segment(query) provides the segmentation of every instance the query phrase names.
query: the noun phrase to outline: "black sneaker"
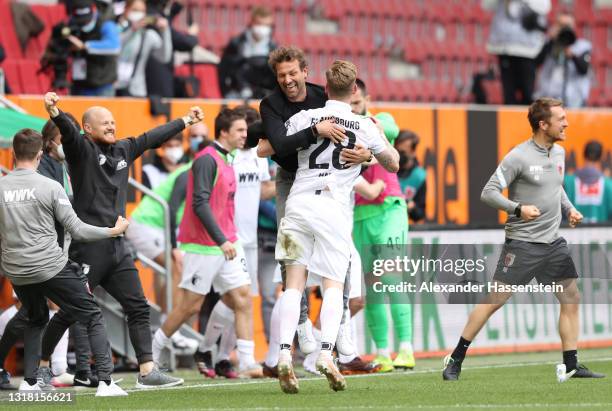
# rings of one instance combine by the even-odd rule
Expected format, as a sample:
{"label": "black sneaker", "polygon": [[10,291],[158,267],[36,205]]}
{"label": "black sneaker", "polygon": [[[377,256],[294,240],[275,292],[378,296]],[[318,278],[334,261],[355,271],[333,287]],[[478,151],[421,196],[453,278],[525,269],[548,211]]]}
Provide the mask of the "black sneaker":
{"label": "black sneaker", "polygon": [[233,366],[229,360],[222,360],[216,363],[214,369],[217,376],[224,377],[228,379],[234,379],[239,377],[238,373]]}
{"label": "black sneaker", "polygon": [[13,386],[10,381],[10,373],[3,369],[0,369],[0,390],[16,390],[17,388],[18,387]]}
{"label": "black sneaker", "polygon": [[578,364],[576,368],[576,371],[572,377],[573,378],[603,378],[606,376],[603,374],[593,372],[587,368],[587,367],[582,364]]}
{"label": "black sneaker", "polygon": [[98,387],[99,383],[97,376],[93,376],[90,372],[86,371],[77,371],[74,377],[74,386],[79,386],[93,388]]}
{"label": "black sneaker", "polygon": [[461,372],[461,362],[454,360],[451,355],[447,355],[444,360],[443,380],[447,380],[454,381],[458,380]]}
{"label": "black sneaker", "polygon": [[197,351],[194,354],[194,359],[197,366],[199,372],[206,377],[211,378],[215,378],[216,374],[215,370],[212,363],[212,353],[209,351],[205,352]]}

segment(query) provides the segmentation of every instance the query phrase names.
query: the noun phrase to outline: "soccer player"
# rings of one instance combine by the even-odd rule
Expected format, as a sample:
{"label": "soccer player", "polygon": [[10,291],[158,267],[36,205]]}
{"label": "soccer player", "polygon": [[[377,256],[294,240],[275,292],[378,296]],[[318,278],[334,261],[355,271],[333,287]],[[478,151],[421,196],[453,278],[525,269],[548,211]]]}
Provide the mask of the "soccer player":
{"label": "soccer player", "polygon": [[[302,110],[321,108],[328,99],[322,86],[306,82],[309,72],[304,52],[297,47],[280,47],[269,54],[269,64],[276,76],[278,87],[261,101],[260,108],[264,133],[249,133],[247,147],[256,147],[259,138],[267,138],[276,153],[271,157],[279,166],[276,177],[276,212],[278,225],[285,212],[285,204],[297,171],[297,152],[315,143],[319,137],[329,139],[338,144],[345,137],[342,128],[335,125],[328,119],[291,135],[286,134],[285,123],[289,118]],[[308,317],[308,307],[305,293],[302,299],[299,324],[297,331],[301,350],[306,354],[316,351],[317,344],[312,333],[312,325]],[[278,361],[278,345],[272,345],[264,367],[266,375],[277,376],[276,368],[269,365]],[[359,146],[350,151],[352,155],[347,161],[357,163],[367,161],[371,156],[371,152]],[[273,309],[270,324],[278,324],[278,309]],[[345,149],[342,153],[343,159],[347,151]],[[277,299],[275,307],[280,303]]]}
{"label": "soccer player", "polygon": [[[56,220],[78,241],[90,241],[119,236],[127,229],[128,221],[119,215],[113,228],[98,227],[86,224],[77,217],[62,185],[36,173],[42,154],[42,136],[32,129],[23,129],[13,137],[13,151],[16,167],[9,175],[0,179],[0,240],[2,244],[2,270],[12,284],[16,294],[26,310],[29,326],[25,329],[26,341],[36,341],[36,348],[41,346],[40,337],[43,329],[48,322],[42,337],[42,354],[36,378],[26,374],[21,390],[52,390],[51,382],[50,357],[59,339],[66,331],[67,327],[77,320],[87,328],[91,347],[96,361],[99,383],[97,395],[104,396],[128,395],[111,380],[111,373],[113,368],[110,351],[101,311],[96,303],[79,266],[68,259],[59,246],[55,226]],[[60,326],[52,319],[49,323],[49,313],[46,297],[58,305],[65,314],[66,327]]]}
{"label": "soccer player", "polygon": [[[91,107],[84,112],[82,124],[86,136],[81,136],[76,128],[58,108],[59,97],[54,93],[47,93],[44,98],[45,108],[60,131],[74,190],[74,205],[76,213],[87,222],[104,225],[116,217],[125,213],[130,165],[148,149],[158,146],[190,125],[202,121],[204,112],[198,107],[192,107],[188,115],[148,131],[137,138],[128,138],[117,141],[115,123],[112,113],[104,107]],[[155,365],[152,359],[150,320],[150,308],[144,295],[138,272],[123,237],[90,243],[73,242],[70,249],[70,258],[83,266],[92,289],[100,285],[120,303],[127,316],[130,338],[135,350],[140,370],[136,385],[138,389],[182,384],[183,380],[162,373]],[[67,327],[66,313],[61,310],[52,318],[50,323],[60,323]],[[59,340],[62,334],[54,336]]]}
{"label": "soccer player", "polygon": [[[267,160],[257,156],[256,148],[239,147],[236,151],[232,166],[234,170],[236,179],[235,210],[235,221],[238,238],[244,250],[247,267],[251,280],[251,292],[253,297],[261,293],[262,301],[261,312],[264,323],[264,328],[267,332],[271,312],[276,298],[275,294],[276,285],[270,276],[274,273],[258,273],[258,257],[257,224],[260,199],[264,200],[273,197],[275,192],[274,183],[271,179]],[[207,326],[207,330],[217,327],[224,327],[220,341],[214,368],[215,375],[230,378],[238,377],[230,361],[230,354],[234,350],[236,341],[233,313],[222,299],[216,303],[210,316],[209,322],[212,328]],[[261,119],[259,113],[247,105],[235,107],[234,111],[244,115],[248,126]],[[228,313],[227,326],[223,313]],[[212,324],[220,319],[218,324]],[[213,347],[201,347],[204,349]]]}
{"label": "soccer player", "polygon": [[[236,190],[236,182],[234,172],[231,166],[232,152],[243,145],[246,138],[247,128],[244,116],[229,109],[223,109],[215,119],[215,132],[217,140],[196,155],[189,175],[184,214],[179,229],[180,248],[186,252],[180,287],[184,289],[182,298],[172,311],[160,329],[155,333],[153,345],[153,357],[157,361],[163,348],[170,343],[169,337],[186,321],[199,310],[212,285],[223,297],[235,317],[235,323],[239,361],[239,373],[244,377],[260,377],[262,373],[261,366],[255,362],[252,319],[252,303],[250,293],[250,277],[247,271],[243,250],[238,240],[234,220],[234,198]],[[223,329],[212,330],[208,327],[199,351],[206,352],[215,344]]]}
{"label": "soccer player", "polygon": [[[362,176],[371,183],[380,178],[385,184],[385,188],[381,194],[373,200],[357,195],[355,204],[353,237],[357,249],[360,253],[363,261],[364,272],[368,273],[372,267],[372,256],[365,247],[369,245],[387,245],[392,247],[407,243],[408,229],[407,206],[401,190],[397,174],[388,172],[376,163],[366,169]],[[384,301],[372,300],[365,305],[365,313],[369,329],[377,349],[377,355],[374,361],[380,365],[379,372],[390,372],[395,368],[412,369],[415,365],[412,343],[412,305],[397,300],[397,294],[391,292],[389,304],[396,337],[399,341],[399,352],[395,359],[391,359],[388,335],[388,308]],[[353,97],[351,105],[354,113],[364,116],[368,114],[369,97],[364,81],[357,80],[358,91]],[[379,118],[388,140],[392,143],[399,134],[399,129],[391,116],[387,113],[380,113],[375,117]]]}
{"label": "soccer player", "polygon": [[[558,230],[563,214],[567,216],[570,226],[574,227],[582,221],[583,217],[572,205],[563,189],[563,177],[565,166],[565,150],[555,142],[566,140],[565,129],[569,126],[561,100],[541,97],[529,106],[528,119],[533,132],[532,137],[519,145],[506,155],[483,189],[481,199],[490,206],[508,213],[505,227],[506,239],[493,279],[496,283],[516,285],[527,284],[535,277],[540,284],[550,284],[554,282],[563,286],[563,291],[555,294],[560,303],[559,330],[567,375],[576,378],[600,378],[605,376],[591,371],[583,365],[578,363],[577,350],[579,327],[579,292],[576,280],[578,276],[565,239],[559,236]],[[461,372],[462,362],[471,343],[488,320],[512,296],[511,292],[490,292],[485,303],[477,304],[470,315],[454,352],[444,358],[443,380],[458,380]],[[508,199],[500,193],[508,187]]]}
{"label": "soccer player", "polygon": [[[335,61],[326,72],[326,90],[330,98],[323,108],[303,111],[291,117],[287,123],[287,135],[312,127],[321,121],[330,119],[343,128],[346,136],[344,143],[334,143],[329,139],[319,138],[316,143],[298,153],[298,167],[295,180],[287,200],[285,215],[280,223],[276,249],[276,259],[285,263],[286,271],[286,290],[281,298],[280,339],[280,353],[278,363],[278,372],[281,389],[287,393],[296,393],[299,389],[298,382],[293,371],[290,349],[300,316],[300,301],[308,277],[321,281],[323,298],[320,318],[321,322],[321,351],[316,362],[317,370],[326,376],[332,389],[336,391],[345,389],[346,382],[333,361],[332,354],[343,314],[343,289],[351,261],[351,245],[350,196],[354,181],[360,173],[359,165],[348,165],[339,158],[344,148],[353,149],[357,143],[372,151],[382,166],[393,172],[397,172],[399,155],[381,135],[374,122],[351,113],[350,105],[351,97],[356,91],[355,81],[357,72],[355,65],[346,61]],[[268,155],[273,153],[272,145],[266,140],[262,140],[258,149],[258,155]]]}

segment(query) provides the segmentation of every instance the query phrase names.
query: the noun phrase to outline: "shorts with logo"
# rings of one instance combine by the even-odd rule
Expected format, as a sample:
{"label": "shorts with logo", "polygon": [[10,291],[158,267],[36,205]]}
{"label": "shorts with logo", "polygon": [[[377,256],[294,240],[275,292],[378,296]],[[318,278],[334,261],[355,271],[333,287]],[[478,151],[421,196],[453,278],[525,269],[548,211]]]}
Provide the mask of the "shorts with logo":
{"label": "shorts with logo", "polygon": [[280,222],[275,253],[276,260],[305,265],[311,274],[344,283],[348,273],[351,256],[351,222],[346,207],[332,197],[329,192],[325,191],[319,194],[301,194],[288,199],[284,216]]}
{"label": "shorts with logo", "polygon": [[493,279],[509,285],[526,285],[534,278],[541,284],[549,284],[567,279],[578,278],[578,274],[565,239],[561,237],[551,243],[535,243],[512,239],[507,239],[501,253]]}
{"label": "shorts with logo", "polygon": [[153,259],[157,257],[163,253],[165,248],[165,241],[163,229],[143,224],[131,218],[129,227],[126,233],[126,238],[133,246],[136,250],[148,258]]}
{"label": "shorts with logo", "polygon": [[227,261],[223,255],[208,255],[191,253],[187,252],[184,257],[182,279],[178,287],[203,295],[209,294],[212,285],[218,293],[222,295],[231,290],[242,286],[251,284],[251,279],[247,269],[246,261],[244,252],[241,246],[235,245],[237,254],[234,259]]}

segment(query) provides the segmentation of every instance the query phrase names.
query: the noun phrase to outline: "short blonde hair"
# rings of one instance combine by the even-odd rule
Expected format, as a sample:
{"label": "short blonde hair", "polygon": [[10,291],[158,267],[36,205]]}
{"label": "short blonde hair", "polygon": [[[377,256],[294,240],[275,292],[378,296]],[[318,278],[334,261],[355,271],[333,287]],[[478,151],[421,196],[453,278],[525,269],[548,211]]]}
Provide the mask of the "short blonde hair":
{"label": "short blonde hair", "polygon": [[348,97],[352,92],[357,76],[357,68],[352,62],[341,60],[336,60],[326,72],[327,85],[330,96],[339,97]]}

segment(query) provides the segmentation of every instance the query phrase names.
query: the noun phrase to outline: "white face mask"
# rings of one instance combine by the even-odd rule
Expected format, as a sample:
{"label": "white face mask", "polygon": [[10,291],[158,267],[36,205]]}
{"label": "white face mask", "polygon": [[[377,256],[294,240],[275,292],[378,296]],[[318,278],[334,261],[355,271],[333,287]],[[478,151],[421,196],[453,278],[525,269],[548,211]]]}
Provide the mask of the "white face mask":
{"label": "white face mask", "polygon": [[271,26],[267,25],[254,25],[251,29],[254,36],[260,41],[267,39],[271,36],[272,28]]}
{"label": "white face mask", "polygon": [[172,147],[170,148],[166,148],[164,152],[164,157],[173,164],[177,164],[184,154],[184,151],[182,147]]}
{"label": "white face mask", "polygon": [[146,14],[145,12],[141,11],[129,11],[127,15],[127,19],[133,24],[134,24],[145,18]]}
{"label": "white face mask", "polygon": [[64,161],[65,159],[65,154],[63,149],[63,145],[61,143],[59,146],[58,144],[56,151],[58,158],[60,161]]}
{"label": "white face mask", "polygon": [[81,28],[82,31],[85,32],[89,33],[90,32],[95,28],[97,21],[97,12],[94,12],[92,18],[92,20]]}

